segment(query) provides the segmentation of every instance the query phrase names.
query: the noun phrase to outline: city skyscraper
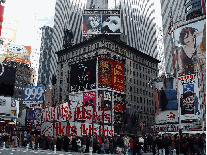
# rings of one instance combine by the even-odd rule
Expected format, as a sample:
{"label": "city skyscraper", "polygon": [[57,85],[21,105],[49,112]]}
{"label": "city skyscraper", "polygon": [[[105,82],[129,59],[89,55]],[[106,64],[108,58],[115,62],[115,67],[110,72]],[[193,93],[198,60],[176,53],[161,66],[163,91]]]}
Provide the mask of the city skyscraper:
{"label": "city skyscraper", "polygon": [[51,68],[52,74],[55,74],[56,76],[57,58],[57,54],[56,56],[55,52],[62,50],[63,48],[64,30],[66,29],[70,30],[73,34],[73,44],[76,44],[81,42],[82,40],[82,15],[84,7],[85,7],[86,1],[76,0],[69,0],[71,1],[63,0],[58,0],[56,1],[55,10],[54,23],[52,40],[52,44],[51,63],[52,63]]}
{"label": "city skyscraper", "polygon": [[122,19],[123,35],[122,40],[126,42],[129,45],[143,52],[144,53],[149,55],[153,57],[153,58],[157,58],[158,56],[157,43],[156,33],[155,12],[155,3],[151,0],[146,1],[140,0],[142,1],[132,0],[127,1],[123,0],[120,0],[120,7],[122,14]]}
{"label": "city skyscraper", "polygon": [[52,54],[51,50],[52,40],[53,29],[51,27],[47,26],[44,26],[41,28],[42,32],[41,43],[40,52],[39,65],[38,76],[38,80],[37,84],[46,86],[50,84],[51,84],[52,76],[51,70],[55,67],[51,65],[55,64],[50,60],[52,59]]}

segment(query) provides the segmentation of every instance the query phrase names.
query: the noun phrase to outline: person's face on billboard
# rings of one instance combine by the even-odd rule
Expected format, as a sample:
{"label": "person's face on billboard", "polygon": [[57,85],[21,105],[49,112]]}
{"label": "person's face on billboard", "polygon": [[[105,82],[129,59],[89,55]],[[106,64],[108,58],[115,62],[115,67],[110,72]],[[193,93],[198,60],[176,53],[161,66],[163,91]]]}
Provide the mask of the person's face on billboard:
{"label": "person's face on billboard", "polygon": [[120,29],[121,25],[121,21],[119,17],[117,16],[111,16],[107,18],[106,21],[103,22],[102,26],[104,27],[108,25],[109,29],[114,32]]}
{"label": "person's face on billboard", "polygon": [[185,34],[184,39],[184,43],[188,46],[192,44],[194,45],[194,39],[193,35],[189,32],[189,34],[187,33]]}
{"label": "person's face on billboard", "polygon": [[[184,98],[184,103],[186,106],[191,106],[194,102],[194,95],[190,96],[188,96],[185,100]],[[189,105],[189,104],[190,104],[191,105]]]}
{"label": "person's face on billboard", "polygon": [[91,17],[93,16],[89,17],[90,24],[92,28],[97,28],[99,25],[99,18],[97,17]]}

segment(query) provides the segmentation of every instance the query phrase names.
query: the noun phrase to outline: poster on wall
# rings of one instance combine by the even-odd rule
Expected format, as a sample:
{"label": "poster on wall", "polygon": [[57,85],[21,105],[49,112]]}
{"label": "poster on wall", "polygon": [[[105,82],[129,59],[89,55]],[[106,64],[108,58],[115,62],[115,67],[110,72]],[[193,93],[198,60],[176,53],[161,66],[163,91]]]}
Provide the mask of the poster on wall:
{"label": "poster on wall", "polygon": [[101,88],[108,88],[112,89],[116,91],[124,92],[124,64],[120,62],[112,60],[106,57],[100,57],[98,60],[98,79],[98,87]]}
{"label": "poster on wall", "polygon": [[102,57],[98,58],[98,87],[101,88],[112,88],[113,83],[112,80],[112,71],[113,71],[111,59],[110,59],[106,57]]}
{"label": "poster on wall", "polygon": [[175,47],[178,57],[178,74],[192,74],[199,71],[200,70],[204,70],[205,72],[206,64],[206,18],[202,20],[196,21],[192,23],[186,24],[174,30],[175,43]]}
{"label": "poster on wall", "polygon": [[104,90],[98,90],[98,107],[97,105],[98,111],[105,110],[111,110],[112,108],[112,91]]}
{"label": "poster on wall", "polygon": [[10,61],[17,62],[21,63],[30,64],[31,47],[31,46],[16,45],[12,44],[7,47],[7,52],[6,61]]}
{"label": "poster on wall", "polygon": [[187,75],[178,77],[178,86],[180,103],[181,119],[181,120],[192,119],[201,119],[202,115],[201,117],[202,111],[201,113],[202,107],[201,97],[200,99],[199,96],[199,92],[200,90],[198,84],[198,79],[197,74],[190,74],[192,75]]}
{"label": "poster on wall", "polygon": [[177,123],[178,121],[178,107],[177,98],[177,94],[175,89],[163,89],[163,87],[159,90],[156,89],[156,101],[157,99],[156,108],[157,108],[156,111],[155,121],[157,124],[164,123]]}
{"label": "poster on wall", "polygon": [[83,92],[83,103],[84,107],[91,106],[94,108],[94,113],[96,110],[96,91],[92,91],[90,92]]}
{"label": "poster on wall", "polygon": [[100,34],[101,32],[101,15],[83,15],[83,34]]}
{"label": "poster on wall", "polygon": [[76,92],[80,91],[91,90],[96,88],[96,59],[92,59],[92,60],[80,62],[81,63],[71,65],[70,81],[71,87],[71,92]]}
{"label": "poster on wall", "polygon": [[121,29],[121,20],[120,15],[102,15],[102,33],[120,33]]}

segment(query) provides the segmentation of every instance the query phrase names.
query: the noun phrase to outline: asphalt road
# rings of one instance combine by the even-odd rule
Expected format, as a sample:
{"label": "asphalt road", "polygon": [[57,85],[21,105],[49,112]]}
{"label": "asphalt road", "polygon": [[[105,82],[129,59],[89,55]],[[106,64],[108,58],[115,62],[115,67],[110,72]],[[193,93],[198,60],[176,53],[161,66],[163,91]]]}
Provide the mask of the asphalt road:
{"label": "asphalt road", "polygon": [[[31,150],[30,148],[27,152],[25,148],[8,148],[2,149],[1,147],[0,151],[0,155],[50,155],[48,154],[55,155],[90,155],[87,153],[81,153],[69,152],[57,151],[55,154],[54,151],[48,150]],[[145,153],[142,155],[152,155],[152,153]],[[99,154],[102,155],[108,155],[106,154]],[[92,154],[95,155],[99,155],[97,154]]]}

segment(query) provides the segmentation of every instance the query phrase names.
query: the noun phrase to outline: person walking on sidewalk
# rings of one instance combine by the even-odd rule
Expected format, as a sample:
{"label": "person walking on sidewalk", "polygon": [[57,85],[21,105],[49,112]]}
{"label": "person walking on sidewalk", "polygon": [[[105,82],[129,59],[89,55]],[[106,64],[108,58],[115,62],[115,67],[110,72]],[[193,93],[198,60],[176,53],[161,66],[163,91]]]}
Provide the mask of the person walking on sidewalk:
{"label": "person walking on sidewalk", "polygon": [[81,141],[80,137],[77,137],[77,142],[76,140],[78,148],[78,152],[82,153],[81,152]]}

